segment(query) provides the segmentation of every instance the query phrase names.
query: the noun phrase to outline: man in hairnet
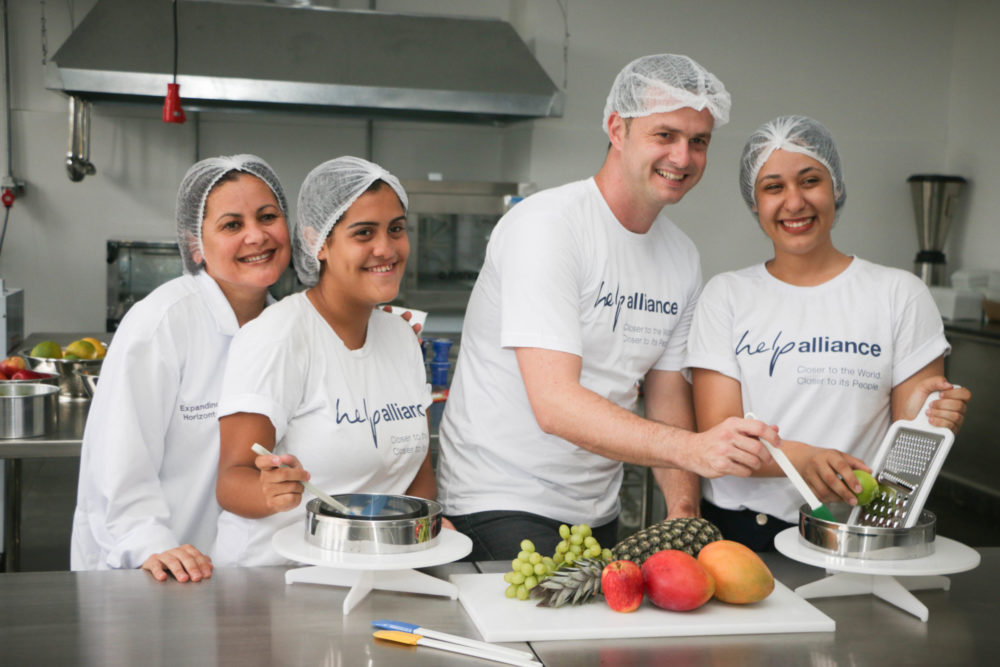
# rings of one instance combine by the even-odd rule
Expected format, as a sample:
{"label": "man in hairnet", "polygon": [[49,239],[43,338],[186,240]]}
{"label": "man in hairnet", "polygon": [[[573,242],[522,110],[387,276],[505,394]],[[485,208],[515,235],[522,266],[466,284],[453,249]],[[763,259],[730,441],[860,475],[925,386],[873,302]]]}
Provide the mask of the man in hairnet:
{"label": "man in hairnet", "polygon": [[[686,55],[659,54],[640,58],[627,65],[616,77],[605,106],[603,128],[611,141],[604,162],[595,177],[546,190],[525,199],[504,216],[494,230],[465,315],[460,352],[440,431],[439,491],[446,513],[458,529],[473,538],[473,560],[513,558],[526,537],[543,553],[553,552],[560,524],[588,524],[602,547],[615,545],[623,462],[652,467],[672,517],[699,515],[689,488],[699,482],[685,470],[710,479],[724,475],[748,476],[770,459],[758,436],[778,444],[777,431],[760,422],[731,418],[706,433],[694,433],[691,390],[681,371],[687,335],[701,283],[700,260],[692,241],[663,213],[664,206],[678,202],[702,178],[713,129],[728,121],[730,96],[717,78]],[[641,382],[644,392],[645,418],[634,413]]]}

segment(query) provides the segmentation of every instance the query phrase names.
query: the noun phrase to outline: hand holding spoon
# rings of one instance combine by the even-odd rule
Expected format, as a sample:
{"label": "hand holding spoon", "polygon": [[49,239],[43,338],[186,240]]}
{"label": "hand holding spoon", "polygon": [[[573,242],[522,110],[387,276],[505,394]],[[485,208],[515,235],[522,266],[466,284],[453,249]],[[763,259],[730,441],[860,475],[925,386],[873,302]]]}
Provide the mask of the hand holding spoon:
{"label": "hand holding spoon", "polygon": [[[310,492],[324,503],[343,514],[348,515],[353,515],[354,513],[350,508],[336,500],[308,481],[300,481],[306,490]],[[269,456],[275,454],[258,443],[254,443],[251,448],[256,454],[264,456]],[[283,464],[279,467],[289,467]]]}

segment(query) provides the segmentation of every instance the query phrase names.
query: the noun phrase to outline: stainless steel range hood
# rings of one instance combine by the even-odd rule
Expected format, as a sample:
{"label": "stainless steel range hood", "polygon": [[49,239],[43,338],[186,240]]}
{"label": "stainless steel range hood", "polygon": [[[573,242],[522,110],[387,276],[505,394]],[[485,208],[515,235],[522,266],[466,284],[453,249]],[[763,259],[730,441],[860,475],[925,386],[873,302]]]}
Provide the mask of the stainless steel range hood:
{"label": "stainless steel range hood", "polygon": [[[427,120],[499,123],[562,115],[563,96],[507,21],[499,20],[342,10],[323,7],[200,1],[178,2],[178,81],[185,108],[284,110]],[[162,104],[168,82],[173,80],[172,8],[170,0],[100,0],[54,55],[47,71],[47,87],[90,101],[139,101]]]}

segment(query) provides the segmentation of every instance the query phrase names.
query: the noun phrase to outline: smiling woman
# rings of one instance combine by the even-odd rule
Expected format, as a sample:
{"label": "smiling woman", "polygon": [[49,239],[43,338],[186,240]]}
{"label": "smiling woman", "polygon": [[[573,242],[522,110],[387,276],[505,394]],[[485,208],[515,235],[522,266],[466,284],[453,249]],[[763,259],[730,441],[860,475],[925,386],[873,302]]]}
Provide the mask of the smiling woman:
{"label": "smiling woman", "polygon": [[71,566],[74,570],[143,567],[161,581],[171,574],[179,581],[197,581],[212,575],[212,563],[205,555],[213,542],[219,509],[214,496],[219,430],[216,415],[222,371],[231,340],[241,325],[260,314],[269,300],[268,289],[288,266],[290,256],[286,198],[275,174],[263,160],[250,154],[205,159],[190,168],[179,186],[176,214],[178,242],[186,274],[162,285],[128,311],[110,345],[90,408],[83,439],[77,502],[73,523]]}
{"label": "smiling woman", "polygon": [[[930,391],[943,391],[928,413],[933,424],[959,430],[970,391],[952,386],[943,375],[943,359],[949,348],[938,311],[925,285],[906,271],[876,265],[836,249],[831,230],[847,198],[838,153],[828,129],[804,116],[783,116],[762,125],[748,140],[741,159],[740,184],[744,199],[773,245],[774,257],[760,264],[716,276],[704,287],[692,325],[686,364],[691,367],[698,429],[705,430],[731,416],[754,412],[780,428],[782,448],[822,502],[842,501],[854,505],[861,486],[853,470],[870,471],[867,465],[892,420],[914,417]],[[729,538],[758,550],[773,550],[773,535],[796,523],[801,500],[786,479],[768,479],[782,474],[773,464],[747,479],[726,478],[703,481],[702,513]]]}
{"label": "smiling woman", "polygon": [[[379,166],[355,157],[343,157],[320,164],[305,179],[298,200],[299,222],[293,242],[296,268],[308,291],[287,297],[241,331],[234,342],[225,375],[219,410],[221,439],[217,498],[223,509],[213,556],[218,565],[271,565],[285,562],[270,545],[274,532],[305,518],[302,482],[308,480],[331,495],[353,492],[401,494],[435,499],[436,487],[430,464],[427,411],[431,401],[418,340],[404,320],[374,307],[396,298],[410,248],[404,221],[408,197],[397,179]],[[261,443],[274,454],[257,456],[250,451],[253,443]]]}

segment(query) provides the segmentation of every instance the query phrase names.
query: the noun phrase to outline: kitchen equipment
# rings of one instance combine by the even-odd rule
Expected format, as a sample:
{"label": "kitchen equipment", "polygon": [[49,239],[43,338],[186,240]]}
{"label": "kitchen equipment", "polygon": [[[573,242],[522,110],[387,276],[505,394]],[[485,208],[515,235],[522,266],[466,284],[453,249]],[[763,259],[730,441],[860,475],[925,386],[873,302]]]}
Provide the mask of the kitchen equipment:
{"label": "kitchen equipment", "polygon": [[517,657],[479,647],[473,647],[431,638],[409,632],[393,630],[380,630],[373,633],[374,638],[406,645],[421,646],[461,654],[501,663],[529,667],[542,665],[532,658]]}
{"label": "kitchen equipment", "polygon": [[[160,285],[183,274],[183,264],[176,241],[162,240],[111,239],[106,242],[106,260],[107,264],[106,281],[106,331],[115,332],[121,320],[132,305],[143,298]],[[291,264],[269,291],[277,300],[302,288]]]}
{"label": "kitchen equipment", "polygon": [[946,537],[936,536],[934,553],[923,557],[904,560],[878,560],[850,558],[823,552],[804,542],[797,528],[791,527],[775,536],[775,548],[788,558],[824,569],[832,574],[816,581],[797,587],[794,592],[805,599],[866,594],[872,594],[916,616],[926,623],[929,616],[928,608],[909,591],[936,589],[949,590],[950,580],[942,575],[970,570],[979,565],[980,555],[976,550]]}
{"label": "kitchen equipment", "polygon": [[[758,438],[764,445],[799,493],[806,501],[811,509],[813,516],[833,521],[833,516],[829,510],[818,498],[810,488],[797,470],[784,453],[762,438]],[[753,413],[746,413],[745,419],[758,419]]]}
{"label": "kitchen equipment", "polygon": [[468,537],[454,530],[443,530],[435,544],[428,549],[392,554],[371,554],[325,549],[307,541],[299,523],[278,530],[272,539],[272,545],[279,554],[291,560],[308,564],[308,566],[289,570],[285,573],[286,584],[303,583],[343,586],[351,588],[343,603],[342,609],[345,616],[373,589],[390,590],[447,597],[457,600],[458,590],[455,585],[414,569],[450,563],[468,555],[472,549],[472,542]]}
{"label": "kitchen equipment", "polygon": [[425,550],[434,546],[441,530],[442,508],[437,502],[409,496],[358,493],[341,495],[333,498],[345,508],[339,511],[315,498],[307,504],[305,539],[309,543],[324,549],[342,552],[370,554],[394,554]]}
{"label": "kitchen equipment", "polygon": [[57,374],[53,373],[37,373],[43,377],[26,379],[12,379],[0,380],[0,385],[5,384],[27,384],[31,383],[40,384],[45,384],[57,387],[59,387],[59,378]]}
{"label": "kitchen equipment", "polygon": [[5,357],[7,352],[13,349],[24,340],[24,290],[20,288],[8,288],[4,280],[0,277],[0,344],[3,348],[0,352],[0,357]]}
{"label": "kitchen equipment", "polygon": [[873,501],[864,507],[856,506],[852,511],[847,523],[853,525],[911,528],[917,524],[921,511],[954,440],[954,435],[950,429],[930,425],[926,413],[930,404],[940,397],[940,392],[931,392],[914,420],[897,420],[890,426],[871,464],[873,476],[880,484],[880,492]]}
{"label": "kitchen equipment", "polygon": [[943,251],[949,229],[956,216],[960,196],[967,181],[959,176],[928,174],[919,174],[908,177],[916,220],[919,248],[915,261],[914,271],[928,285],[944,285],[946,273],[946,257]]}
{"label": "kitchen equipment", "polygon": [[505,199],[518,194],[521,187],[515,183],[424,181],[402,181],[408,197],[407,228],[411,249],[397,301],[428,310],[463,311],[484,260],[486,246],[494,226],[510,205]]}
{"label": "kitchen equipment", "polygon": [[[90,398],[90,394],[83,380],[77,372],[84,370],[88,371],[99,372],[104,359],[70,359],[35,357],[28,354],[31,350],[23,350],[19,353],[26,359],[30,368],[37,371],[57,374],[59,379],[60,394],[63,398],[71,400],[81,399],[86,400]],[[102,341],[103,346],[107,347],[107,343]]]}
{"label": "kitchen equipment", "polygon": [[[315,485],[308,481],[301,482],[305,489],[317,497],[322,502],[344,514],[352,514],[350,509],[337,500],[331,497]],[[254,443],[251,448],[256,454],[264,456],[273,455],[273,453],[258,443]],[[279,467],[288,467],[283,464]]]}
{"label": "kitchen equipment", "polygon": [[81,380],[84,388],[89,398],[93,398],[99,376],[99,372],[85,369],[79,369],[75,371],[77,375]]}
{"label": "kitchen equipment", "polygon": [[820,519],[811,514],[807,505],[800,506],[799,533],[801,542],[828,555],[865,560],[898,561],[924,557],[935,553],[936,517],[930,512],[924,510],[912,528],[851,525],[846,521],[855,508],[845,503],[831,503],[829,507],[835,518],[831,520]]}
{"label": "kitchen equipment", "polygon": [[646,599],[636,611],[628,613],[615,612],[600,600],[576,606],[565,606],[558,609],[539,607],[533,602],[506,598],[503,594],[506,584],[501,573],[451,575],[450,579],[457,585],[459,600],[484,640],[491,642],[509,642],[563,640],[590,640],[608,638],[667,637],[814,632],[835,632],[835,622],[778,581],[769,597],[754,604],[742,605],[727,604],[713,599],[693,612],[671,612],[654,606]]}
{"label": "kitchen equipment", "polygon": [[479,648],[492,652],[508,654],[512,657],[524,660],[535,660],[534,653],[513,649],[427,628],[419,625],[392,620],[383,619],[372,621],[372,626],[385,630],[418,634],[433,639],[438,639],[448,642],[474,648]]}
{"label": "kitchen equipment", "polygon": [[7,439],[40,436],[55,429],[58,420],[58,400],[59,388],[48,384],[15,382],[0,384],[0,438]]}
{"label": "kitchen equipment", "polygon": [[983,293],[955,287],[929,286],[929,291],[943,319],[950,320],[971,320],[978,321],[982,318],[983,308]]}

